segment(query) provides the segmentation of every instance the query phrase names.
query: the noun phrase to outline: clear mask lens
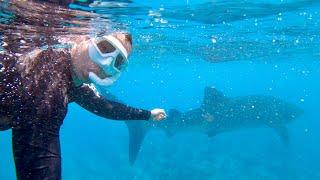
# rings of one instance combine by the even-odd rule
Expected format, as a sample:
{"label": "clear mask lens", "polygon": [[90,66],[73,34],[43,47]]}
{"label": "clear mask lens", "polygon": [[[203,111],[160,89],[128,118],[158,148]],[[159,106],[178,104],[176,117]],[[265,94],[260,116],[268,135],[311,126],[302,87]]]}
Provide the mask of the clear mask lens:
{"label": "clear mask lens", "polygon": [[[100,52],[100,54],[104,57],[108,57],[108,56],[112,57],[113,55],[114,60],[114,68],[115,68],[119,71],[121,71],[127,64],[127,60],[121,52],[117,52],[118,50],[109,42],[106,39],[102,38],[97,41],[95,41],[96,45],[96,46]],[[116,56],[115,58],[114,56],[115,54]]]}
{"label": "clear mask lens", "polygon": [[99,40],[101,41],[96,42],[96,44],[98,48],[102,54],[108,53],[112,53],[112,52],[116,51],[116,49],[112,44],[107,41],[103,39]]}
{"label": "clear mask lens", "polygon": [[124,60],[124,57],[120,54],[119,54],[116,59],[115,62],[114,67],[115,65],[115,69],[116,68],[120,71],[124,68],[125,68],[127,64],[126,65],[126,60]]}

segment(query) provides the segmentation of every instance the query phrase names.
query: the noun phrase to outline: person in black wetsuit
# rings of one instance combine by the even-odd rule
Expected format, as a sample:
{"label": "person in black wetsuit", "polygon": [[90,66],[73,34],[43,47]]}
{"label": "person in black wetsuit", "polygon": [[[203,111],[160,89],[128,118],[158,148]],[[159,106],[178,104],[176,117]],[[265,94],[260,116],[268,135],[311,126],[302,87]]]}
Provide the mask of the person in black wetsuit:
{"label": "person in black wetsuit", "polygon": [[128,55],[131,51],[132,41],[130,35],[123,33],[117,33],[97,38],[79,37],[69,44],[68,48],[58,48],[50,47],[46,49],[36,49],[17,58],[13,58],[10,56],[1,56],[0,67],[0,130],[12,129],[12,138],[14,158],[16,169],[17,179],[61,179],[61,160],[59,134],[60,128],[66,115],[68,103],[75,102],[84,108],[95,114],[109,119],[120,120],[163,120],[166,116],[165,111],[161,109],[155,109],[150,111],[131,107],[117,102],[110,101],[99,95],[87,84],[91,83],[100,86],[109,86],[118,78],[122,70],[127,67],[128,59]]}

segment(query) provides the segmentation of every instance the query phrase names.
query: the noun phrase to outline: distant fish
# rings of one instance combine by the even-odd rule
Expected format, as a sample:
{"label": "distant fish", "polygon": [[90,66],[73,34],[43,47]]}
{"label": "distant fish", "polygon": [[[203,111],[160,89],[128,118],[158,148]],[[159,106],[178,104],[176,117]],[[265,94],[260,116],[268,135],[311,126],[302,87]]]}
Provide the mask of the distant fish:
{"label": "distant fish", "polygon": [[199,108],[182,113],[177,110],[172,109],[169,113],[168,119],[161,122],[148,122],[126,121],[129,132],[129,160],[131,165],[133,165],[140,150],[140,147],[148,130],[158,128],[164,130],[169,137],[174,135],[175,133],[184,131],[191,132],[199,132],[207,134],[208,137],[212,137],[220,133],[246,128],[263,127],[268,127],[273,128],[280,137],[284,144],[289,144],[289,138],[288,131],[285,126],[288,122],[292,121],[302,114],[303,111],[294,105],[290,104],[271,96],[247,96],[231,98],[227,98],[223,93],[212,87],[205,87],[203,103],[200,108]]}

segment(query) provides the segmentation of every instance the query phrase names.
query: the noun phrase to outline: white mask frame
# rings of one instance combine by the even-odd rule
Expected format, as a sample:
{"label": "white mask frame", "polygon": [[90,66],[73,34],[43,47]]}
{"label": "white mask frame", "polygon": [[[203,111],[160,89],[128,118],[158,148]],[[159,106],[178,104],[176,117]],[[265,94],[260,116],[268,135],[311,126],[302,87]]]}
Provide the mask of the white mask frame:
{"label": "white mask frame", "polygon": [[[113,82],[117,80],[120,75],[121,71],[127,67],[129,62],[128,61],[128,52],[120,41],[111,35],[107,35],[109,36],[104,36],[100,38],[96,38],[92,39],[88,49],[90,59],[101,67],[106,74],[112,76],[102,79],[93,72],[89,72],[89,79],[94,83],[103,86],[108,86],[112,84]],[[101,51],[97,44],[101,42],[101,41],[105,41],[114,48],[114,51],[105,53]],[[120,64],[117,61],[119,57],[121,58],[122,56],[122,60]]]}

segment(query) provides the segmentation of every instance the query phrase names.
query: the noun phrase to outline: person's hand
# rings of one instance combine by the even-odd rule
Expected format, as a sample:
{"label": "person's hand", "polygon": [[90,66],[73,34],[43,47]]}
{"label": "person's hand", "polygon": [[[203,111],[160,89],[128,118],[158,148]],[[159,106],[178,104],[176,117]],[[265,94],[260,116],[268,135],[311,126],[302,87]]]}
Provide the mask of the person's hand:
{"label": "person's hand", "polygon": [[152,110],[151,111],[151,115],[150,119],[156,121],[160,121],[166,118],[167,115],[166,114],[164,110],[165,109],[160,109],[156,108]]}

